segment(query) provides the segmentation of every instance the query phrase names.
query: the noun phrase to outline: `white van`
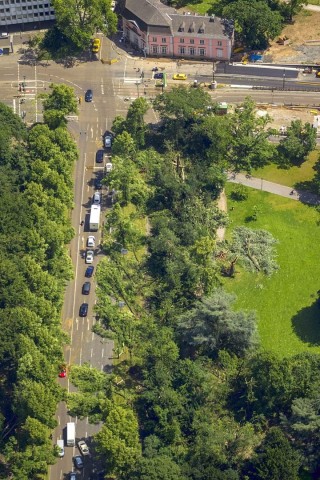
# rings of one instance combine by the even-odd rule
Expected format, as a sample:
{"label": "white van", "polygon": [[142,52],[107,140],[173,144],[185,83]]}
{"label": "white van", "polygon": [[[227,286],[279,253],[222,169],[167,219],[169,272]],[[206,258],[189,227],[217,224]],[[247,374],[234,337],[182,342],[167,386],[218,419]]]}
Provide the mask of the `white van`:
{"label": "white van", "polygon": [[59,457],[63,457],[65,453],[64,450],[64,440],[62,439],[58,439],[57,442],[57,446],[59,450],[59,454],[58,452]]}

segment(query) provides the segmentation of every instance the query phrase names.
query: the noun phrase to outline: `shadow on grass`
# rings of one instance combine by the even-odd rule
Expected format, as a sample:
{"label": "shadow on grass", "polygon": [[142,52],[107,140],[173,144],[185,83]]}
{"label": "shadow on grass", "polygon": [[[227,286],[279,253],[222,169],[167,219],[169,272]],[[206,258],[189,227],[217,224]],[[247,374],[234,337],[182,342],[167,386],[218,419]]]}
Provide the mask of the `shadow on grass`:
{"label": "shadow on grass", "polygon": [[306,343],[310,346],[316,346],[320,345],[320,304],[318,299],[310,307],[306,307],[300,310],[292,319],[292,323],[293,329],[296,334],[302,341]]}

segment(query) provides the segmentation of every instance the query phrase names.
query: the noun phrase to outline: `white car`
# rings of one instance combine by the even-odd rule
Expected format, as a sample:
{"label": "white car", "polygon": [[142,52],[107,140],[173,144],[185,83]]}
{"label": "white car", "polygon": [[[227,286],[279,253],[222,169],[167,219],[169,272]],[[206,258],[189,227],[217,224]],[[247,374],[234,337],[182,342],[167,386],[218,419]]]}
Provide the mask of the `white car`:
{"label": "white car", "polygon": [[105,134],[104,140],[104,144],[105,148],[111,148],[112,142],[112,136],[108,134],[106,136]]}
{"label": "white car", "polygon": [[90,452],[88,447],[85,441],[82,440],[78,442],[78,447],[80,451],[80,452],[83,456],[87,456],[90,455]]}
{"label": "white car", "polygon": [[99,205],[101,202],[101,196],[100,192],[95,192],[92,198],[92,203],[95,205]]}
{"label": "white car", "polygon": [[109,163],[106,163],[105,167],[105,171],[106,173],[110,173],[112,171],[113,165],[111,162],[107,162]]}
{"label": "white car", "polygon": [[89,264],[93,263],[94,257],[94,251],[90,250],[87,250],[86,255],[86,263]]}
{"label": "white car", "polygon": [[95,247],[95,237],[93,236],[89,236],[87,240],[87,246],[90,247]]}
{"label": "white car", "polygon": [[58,453],[59,457],[63,457],[65,453],[64,448],[64,440],[62,439],[58,439],[57,441]]}

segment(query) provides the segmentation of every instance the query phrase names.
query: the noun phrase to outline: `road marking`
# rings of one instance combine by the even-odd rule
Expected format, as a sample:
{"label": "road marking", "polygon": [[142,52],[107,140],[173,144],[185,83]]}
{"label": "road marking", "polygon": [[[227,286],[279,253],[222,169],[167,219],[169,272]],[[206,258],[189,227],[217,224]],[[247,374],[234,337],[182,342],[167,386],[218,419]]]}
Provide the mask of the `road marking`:
{"label": "road marking", "polygon": [[88,318],[87,326],[87,330],[90,331],[90,322]]}
{"label": "road marking", "polygon": [[15,115],[16,113],[16,101],[17,100],[13,99],[13,111]]}
{"label": "road marking", "polygon": [[93,343],[94,337],[94,332],[92,332],[91,342],[92,341]]}
{"label": "road marking", "polygon": [[4,73],[3,76],[12,76],[16,74],[10,73]]}
{"label": "road marking", "polygon": [[104,347],[101,352],[102,359],[104,356]]}
{"label": "road marking", "polygon": [[90,356],[92,360],[93,352],[93,348],[91,348],[91,355]]}
{"label": "road marking", "polygon": [[60,417],[58,414],[58,424],[60,425],[61,424]]}

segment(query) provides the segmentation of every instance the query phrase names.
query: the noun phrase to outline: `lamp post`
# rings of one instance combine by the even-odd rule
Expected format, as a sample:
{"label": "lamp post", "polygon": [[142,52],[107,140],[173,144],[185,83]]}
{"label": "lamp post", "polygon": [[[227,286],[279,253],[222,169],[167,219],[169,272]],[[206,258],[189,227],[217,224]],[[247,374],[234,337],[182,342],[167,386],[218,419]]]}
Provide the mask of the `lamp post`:
{"label": "lamp post", "polygon": [[135,83],[136,83],[137,89],[137,93],[138,99],[140,95],[139,91],[139,87],[141,82],[137,80]]}

